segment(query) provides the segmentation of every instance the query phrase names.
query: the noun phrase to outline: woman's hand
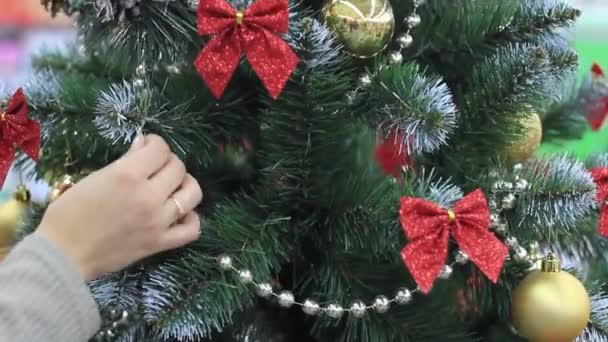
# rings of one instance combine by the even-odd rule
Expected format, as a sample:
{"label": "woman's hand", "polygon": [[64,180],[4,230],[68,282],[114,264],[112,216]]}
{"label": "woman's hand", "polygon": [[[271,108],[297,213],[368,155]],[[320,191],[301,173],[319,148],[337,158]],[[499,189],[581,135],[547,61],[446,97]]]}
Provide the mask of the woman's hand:
{"label": "woman's hand", "polygon": [[50,205],[36,233],[47,238],[60,248],[79,268],[87,281],[109,272],[117,271],[140,259],[159,252],[179,247],[197,239],[200,234],[199,216],[192,210],[202,201],[202,192],[197,181],[186,172],[184,165],[170,150],[169,146],[160,137],[152,135],[136,139],[128,153],[116,162],[90,175],[63,194]]}

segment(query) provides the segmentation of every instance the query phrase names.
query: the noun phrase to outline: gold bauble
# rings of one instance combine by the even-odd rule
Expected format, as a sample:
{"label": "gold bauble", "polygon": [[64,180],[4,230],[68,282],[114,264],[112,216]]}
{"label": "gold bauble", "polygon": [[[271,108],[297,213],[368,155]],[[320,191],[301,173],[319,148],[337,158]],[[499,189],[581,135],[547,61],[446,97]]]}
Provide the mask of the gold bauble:
{"label": "gold bauble", "polygon": [[72,177],[69,175],[65,175],[61,180],[57,182],[53,185],[53,189],[50,194],[49,197],[49,201],[52,202],[56,200],[58,198],[66,191],[71,188],[74,184]]}
{"label": "gold bauble", "polygon": [[347,51],[357,58],[367,58],[372,57],[385,49],[392,37],[395,24],[394,15],[389,0],[332,0],[325,5],[322,11],[325,22],[337,35],[340,41],[345,47]]}
{"label": "gold bauble", "polygon": [[25,186],[20,185],[17,188],[13,196],[13,198],[0,205],[0,259],[10,250],[10,248],[13,244],[20,224],[21,224],[25,210],[30,202],[31,197],[29,192]]}
{"label": "gold bauble", "polygon": [[589,320],[591,307],[589,295],[579,280],[570,274],[562,270],[559,261],[554,255],[550,255],[541,263],[541,269],[530,274],[522,281],[514,293],[512,300],[512,308],[513,324],[520,334],[531,342],[571,342],[582,333]]}
{"label": "gold bauble", "polygon": [[523,129],[522,134],[506,148],[506,156],[509,161],[515,164],[516,163],[524,162],[532,156],[536,152],[540,145],[542,138],[542,122],[538,114],[533,112],[528,116],[520,120],[520,124]]}

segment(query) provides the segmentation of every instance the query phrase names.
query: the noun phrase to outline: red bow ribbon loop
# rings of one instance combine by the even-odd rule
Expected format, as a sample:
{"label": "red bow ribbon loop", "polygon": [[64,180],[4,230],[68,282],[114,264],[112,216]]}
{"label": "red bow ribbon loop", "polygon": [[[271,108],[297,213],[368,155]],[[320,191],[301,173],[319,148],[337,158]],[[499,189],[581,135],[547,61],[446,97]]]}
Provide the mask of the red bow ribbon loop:
{"label": "red bow ribbon loop", "polygon": [[600,206],[600,219],[598,227],[598,231],[603,237],[608,237],[608,172],[608,168],[604,167],[597,167],[590,170],[591,175],[598,188],[596,196],[596,199]]}
{"label": "red bow ribbon loop", "polygon": [[[602,126],[608,115],[608,96],[600,96],[586,106],[586,112],[587,110],[586,118],[593,131],[598,131]],[[606,91],[608,84],[605,73],[599,64],[595,63],[592,67],[591,76],[591,85],[594,89],[594,91],[601,90]]]}
{"label": "red bow ribbon loop", "polygon": [[37,161],[39,157],[40,145],[40,122],[28,118],[28,107],[25,96],[22,89],[18,89],[8,103],[5,110],[0,109],[0,188],[3,185],[15,156],[16,146],[20,147],[26,155]]}
{"label": "red bow ribbon loop", "polygon": [[469,256],[470,260],[492,281],[496,284],[508,252],[507,247],[487,229],[491,225],[490,214],[485,196],[481,190],[477,189],[463,198],[454,206],[453,210],[444,209],[432,202],[424,199],[409,197],[401,197],[400,221],[409,242],[401,251],[402,259],[420,288],[425,293],[429,292],[442,267],[446,262],[450,235],[454,238],[460,249]]}
{"label": "red bow ribbon loop", "polygon": [[243,12],[237,11],[228,3],[224,0],[205,0],[200,2],[198,13],[198,31],[200,35],[216,35],[204,48],[195,61],[196,68],[215,97],[219,99],[222,95],[238,64],[243,51],[255,72],[274,99],[278,97],[298,63],[299,59],[286,42],[282,40],[279,34],[288,33],[288,0],[257,0]]}

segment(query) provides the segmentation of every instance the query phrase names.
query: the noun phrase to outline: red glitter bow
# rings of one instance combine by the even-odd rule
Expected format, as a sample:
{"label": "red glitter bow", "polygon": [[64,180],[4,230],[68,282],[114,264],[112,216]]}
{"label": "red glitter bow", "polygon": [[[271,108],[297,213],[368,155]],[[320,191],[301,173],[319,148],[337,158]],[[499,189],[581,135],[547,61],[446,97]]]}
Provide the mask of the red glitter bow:
{"label": "red glitter bow", "polygon": [[397,130],[393,130],[384,140],[377,145],[374,151],[375,158],[378,164],[384,173],[384,174],[399,178],[403,167],[407,167],[411,166],[411,160],[407,150],[407,145],[402,134]]}
{"label": "red glitter bow", "polygon": [[0,188],[3,185],[12,163],[14,159],[15,151],[15,145],[19,147],[31,158],[37,161],[39,157],[40,143],[40,122],[28,118],[28,108],[25,96],[22,89],[18,89],[9,102],[5,110],[0,110]]}
{"label": "red glitter bow", "polygon": [[600,220],[599,224],[598,231],[602,236],[608,237],[608,172],[608,168],[604,167],[597,167],[590,170],[592,177],[598,188],[596,196],[596,200],[600,205]]}
{"label": "red glitter bow", "polygon": [[224,0],[201,0],[198,11],[198,31],[200,35],[217,35],[205,47],[195,61],[195,66],[214,96],[219,99],[224,91],[238,64],[243,51],[255,72],[274,99],[278,97],[299,61],[296,55],[289,46],[278,34],[288,33],[288,0],[260,0],[256,1],[244,11],[237,11],[228,3]]}
{"label": "red glitter bow", "polygon": [[[605,97],[601,97],[596,101],[592,103],[587,106],[587,114],[586,116],[587,120],[594,131],[598,131],[602,126],[605,120],[608,115],[608,96],[603,96]],[[603,70],[599,65],[600,64],[595,63],[592,68],[591,74],[591,78],[594,86],[605,87],[608,85],[605,74]]]}
{"label": "red glitter bow", "polygon": [[478,189],[458,201],[453,210],[441,208],[433,202],[419,198],[407,197],[401,197],[400,216],[400,221],[409,242],[401,251],[402,259],[420,288],[425,293],[429,292],[447,258],[449,240],[450,234],[463,252],[467,254],[472,262],[492,281],[496,284],[508,252],[507,247],[487,229],[491,224],[489,211],[486,199],[482,191]]}

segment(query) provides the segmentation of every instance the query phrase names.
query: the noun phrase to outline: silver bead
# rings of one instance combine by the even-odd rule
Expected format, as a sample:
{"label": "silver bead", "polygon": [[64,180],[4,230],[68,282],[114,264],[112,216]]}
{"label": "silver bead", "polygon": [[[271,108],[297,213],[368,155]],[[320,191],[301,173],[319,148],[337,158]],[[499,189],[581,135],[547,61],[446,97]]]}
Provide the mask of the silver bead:
{"label": "silver bead", "polygon": [[492,229],[497,233],[505,235],[508,231],[508,227],[506,223],[502,222],[501,223],[492,227]]}
{"label": "silver bead", "polygon": [[515,174],[519,174],[523,171],[524,167],[524,165],[520,163],[513,165],[513,171]]}
{"label": "silver bead", "polygon": [[513,248],[516,246],[520,245],[519,244],[516,238],[512,236],[510,236],[505,239],[505,244],[510,247]]}
{"label": "silver bead", "polygon": [[360,87],[365,88],[369,87],[372,83],[372,77],[368,73],[364,73],[359,77],[358,82]]}
{"label": "silver bead", "polygon": [[346,99],[347,103],[347,104],[351,105],[354,104],[357,96],[357,92],[353,90],[349,91],[348,90],[345,94]]}
{"label": "silver bead", "polygon": [[251,273],[248,269],[243,269],[238,272],[240,282],[244,284],[248,284],[252,282],[253,278],[252,274]]}
{"label": "silver bead", "polygon": [[281,307],[288,308],[292,306],[294,304],[295,300],[294,295],[289,291],[282,291],[279,295],[279,304]]}
{"label": "silver bead", "polygon": [[455,257],[455,261],[459,264],[463,265],[469,262],[469,257],[466,253],[462,251],[458,251]]}
{"label": "silver bead", "polygon": [[421,23],[421,17],[416,13],[411,14],[413,15],[408,16],[405,20],[408,26],[409,26],[412,28],[416,27],[417,26]]}
{"label": "silver bead", "polygon": [[510,193],[509,193],[502,199],[501,204],[502,208],[505,209],[511,209],[515,208],[516,202],[516,198],[514,194]]}
{"label": "silver bead", "polygon": [[135,78],[137,79],[134,79],[133,83],[135,87],[142,88],[145,86],[145,80],[140,78]]}
{"label": "silver bead", "polygon": [[500,215],[496,213],[492,213],[490,216],[492,226],[496,226],[503,223],[502,219]]}
{"label": "silver bead", "polygon": [[128,311],[124,310],[123,310],[121,314],[121,316],[116,322],[119,324],[125,325],[127,324],[129,319],[129,315]]}
{"label": "silver bead", "polygon": [[510,190],[513,188],[513,184],[510,182],[508,182],[501,180],[497,181],[492,185],[492,187],[493,189],[498,190]]}
{"label": "silver bead", "polygon": [[317,315],[320,310],[320,305],[315,302],[311,300],[307,299],[303,304],[302,308],[303,312],[307,314],[312,316]]}
{"label": "silver bead", "polygon": [[413,43],[413,37],[409,34],[405,33],[405,34],[400,35],[396,40],[399,45],[403,48],[407,48],[411,46]]}
{"label": "silver bead", "polygon": [[110,318],[113,319],[118,319],[119,317],[118,311],[115,309],[111,309],[110,312]]}
{"label": "silver bead", "polygon": [[426,2],[426,0],[414,0],[413,3],[414,1],[414,6],[418,7],[425,4]]}
{"label": "silver bead", "polygon": [[327,315],[333,318],[337,318],[335,319],[342,317],[342,316],[344,312],[343,308],[340,305],[336,304],[331,304],[327,307],[326,311]]}
{"label": "silver bead", "polygon": [[350,311],[353,317],[357,318],[361,318],[365,315],[367,308],[365,303],[359,300],[354,302],[353,302],[350,307]]}
{"label": "silver bead", "polygon": [[270,284],[266,283],[261,283],[257,285],[256,289],[256,293],[261,297],[266,298],[270,296],[273,292],[272,287]]}
{"label": "silver bead", "polygon": [[448,265],[444,265],[440,271],[438,275],[438,278],[443,279],[449,279],[451,276],[453,271],[452,267]]}
{"label": "silver bead", "polygon": [[149,73],[148,67],[146,66],[147,65],[143,63],[139,65],[138,65],[136,69],[136,76],[139,78],[144,78],[148,76],[148,71]]}
{"label": "silver bead", "polygon": [[403,60],[403,55],[398,51],[391,51],[389,54],[389,62],[392,64],[397,64],[402,62]]}
{"label": "silver bead", "polygon": [[395,296],[395,300],[398,304],[403,305],[408,303],[411,302],[412,298],[412,294],[409,289],[405,288],[401,288],[399,289],[398,289],[396,294]]}
{"label": "silver bead", "polygon": [[390,302],[388,298],[384,296],[380,295],[375,298],[373,303],[373,307],[375,311],[379,313],[383,313],[387,312],[390,308]]}
{"label": "silver bead", "polygon": [[232,267],[232,260],[230,256],[226,255],[221,255],[218,259],[218,263],[220,268],[223,270],[230,270]]}
{"label": "silver bead", "polygon": [[493,211],[497,209],[498,209],[498,205],[496,199],[492,198],[493,199],[489,199],[488,204],[489,208]]}
{"label": "silver bead", "polygon": [[524,247],[520,246],[515,246],[513,252],[514,250],[514,256],[517,261],[527,261],[528,259],[528,253],[526,249]]}
{"label": "silver bead", "polygon": [[198,9],[199,5],[199,0],[187,0],[186,3],[189,8],[193,10],[194,10]]}
{"label": "silver bead", "polygon": [[176,75],[181,73],[181,71],[180,67],[176,64],[170,64],[172,65],[168,65],[166,68],[169,73]]}
{"label": "silver bead", "polygon": [[529,182],[522,178],[519,178],[515,183],[515,189],[519,190],[520,191],[527,190],[529,186]]}

